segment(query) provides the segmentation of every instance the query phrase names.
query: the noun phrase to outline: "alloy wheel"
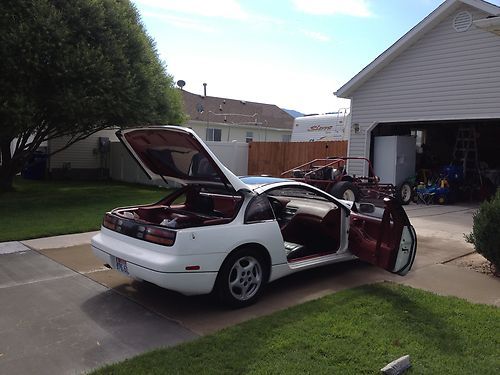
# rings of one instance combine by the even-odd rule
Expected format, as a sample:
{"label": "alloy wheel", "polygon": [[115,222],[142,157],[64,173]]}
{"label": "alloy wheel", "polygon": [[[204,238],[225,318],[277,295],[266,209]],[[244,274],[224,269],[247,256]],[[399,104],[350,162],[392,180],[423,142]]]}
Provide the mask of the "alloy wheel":
{"label": "alloy wheel", "polygon": [[240,301],[244,301],[253,297],[259,290],[262,284],[263,276],[261,265],[257,259],[252,256],[243,256],[234,263],[229,273],[228,283],[230,292],[234,298]]}

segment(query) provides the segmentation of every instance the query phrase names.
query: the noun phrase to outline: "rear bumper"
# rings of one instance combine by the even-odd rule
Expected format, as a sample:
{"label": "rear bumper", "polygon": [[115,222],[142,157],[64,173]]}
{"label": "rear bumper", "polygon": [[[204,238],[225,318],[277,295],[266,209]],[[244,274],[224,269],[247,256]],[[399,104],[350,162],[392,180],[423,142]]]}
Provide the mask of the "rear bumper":
{"label": "rear bumper", "polygon": [[[179,264],[188,261],[185,257],[180,257],[172,255],[163,255],[155,258],[150,256],[147,262],[136,263],[127,256],[120,254],[115,250],[115,246],[110,247],[101,241],[102,237],[97,234],[92,240],[92,250],[94,254],[106,264],[109,264],[113,269],[117,269],[117,256],[127,261],[127,276],[134,278],[148,281],[161,287],[187,295],[207,294],[211,292],[214,286],[217,275],[217,272],[209,271],[178,272]],[[145,251],[138,248],[137,251]],[[171,273],[168,268],[172,269]]]}

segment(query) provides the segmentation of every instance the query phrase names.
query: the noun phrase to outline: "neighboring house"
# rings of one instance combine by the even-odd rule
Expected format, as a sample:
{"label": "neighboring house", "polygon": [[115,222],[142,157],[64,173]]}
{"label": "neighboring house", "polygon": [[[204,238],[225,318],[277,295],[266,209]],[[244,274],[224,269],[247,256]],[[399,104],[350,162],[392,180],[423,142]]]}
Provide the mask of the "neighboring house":
{"label": "neighboring house", "polygon": [[[110,178],[117,180],[135,183],[147,184],[151,183],[140,167],[136,163],[119,141],[115,134],[117,129],[109,129],[100,131],[85,139],[50,157],[47,167],[52,177],[58,179],[66,178],[83,180],[92,179]],[[248,170],[248,144],[244,142],[220,142],[206,141],[207,145],[224,164],[234,173],[238,175],[246,175]],[[48,152],[63,147],[67,140],[67,137],[53,139],[48,142]]]}
{"label": "neighboring house", "polygon": [[[192,128],[202,139],[206,141],[219,158],[237,174],[245,174],[247,169],[246,160],[248,153],[246,145],[239,144],[240,142],[263,141],[289,141],[292,132],[294,117],[274,105],[212,97],[206,97],[182,91],[185,112],[188,116],[188,121],[182,125]],[[141,171],[129,166],[129,160],[123,157],[115,134],[116,128],[97,132],[89,137],[50,157],[48,164],[48,169],[51,176],[57,178],[91,179],[111,177],[132,182],[148,182]],[[67,137],[48,140],[48,153],[61,147],[67,142]],[[235,145],[225,145],[221,143],[236,141]],[[222,144],[213,144],[215,141]],[[125,159],[127,166],[123,165]],[[236,151],[237,155],[231,156]]]}
{"label": "neighboring house", "polygon": [[[66,149],[51,156],[48,161],[48,169],[52,178],[73,178],[85,180],[86,179],[106,178],[109,176],[110,154],[110,142],[119,142],[115,134],[116,129],[109,129],[100,131],[72,145]],[[60,137],[52,139],[47,142],[47,150],[49,153],[64,146],[69,138],[67,137]]]}
{"label": "neighboring house", "polygon": [[185,112],[189,117],[188,122],[182,125],[192,128],[204,141],[231,141],[235,140],[244,142],[259,141],[290,141],[294,118],[289,114],[275,105],[259,103],[247,101],[199,95],[182,90],[182,94]]}
{"label": "neighboring house", "polygon": [[[498,141],[500,137],[500,16],[500,8],[487,2],[478,0],[447,0],[338,90],[336,96],[351,99],[351,124],[349,148],[349,155],[374,158],[374,141],[376,136],[416,135],[418,152],[425,151],[436,163],[447,164],[453,157],[458,128],[475,126],[478,134],[479,158],[493,169],[500,168],[500,158],[498,154]],[[350,166],[350,173],[365,174],[366,170],[361,163],[352,162]]]}

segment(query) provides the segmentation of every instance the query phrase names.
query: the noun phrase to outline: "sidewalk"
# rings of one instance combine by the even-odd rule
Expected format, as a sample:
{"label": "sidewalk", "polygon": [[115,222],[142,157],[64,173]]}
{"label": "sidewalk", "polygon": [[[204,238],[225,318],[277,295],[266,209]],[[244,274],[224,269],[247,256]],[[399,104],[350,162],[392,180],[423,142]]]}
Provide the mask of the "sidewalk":
{"label": "sidewalk", "polygon": [[[96,234],[100,232],[94,231],[92,232],[80,233],[48,237],[28,240],[20,241],[23,245],[36,250],[42,250],[49,249],[62,248],[80,245],[90,244],[90,239]],[[0,243],[0,248],[2,247],[2,243]]]}
{"label": "sidewalk", "polygon": [[[32,250],[19,241],[0,243],[0,320],[0,374],[73,374],[85,372],[112,362],[121,361],[152,349],[174,345],[193,339],[198,336],[175,322],[159,315],[129,299],[123,297],[85,276],[43,255],[41,251]],[[57,238],[23,241],[31,246],[68,245],[85,241],[89,234]],[[66,247],[59,250],[71,254],[72,247]]]}
{"label": "sidewalk", "polygon": [[442,264],[436,264],[412,271],[398,283],[416,288],[426,290],[441,295],[458,297],[474,303],[479,303],[492,305],[500,307],[500,278],[487,275],[465,268],[452,265]]}

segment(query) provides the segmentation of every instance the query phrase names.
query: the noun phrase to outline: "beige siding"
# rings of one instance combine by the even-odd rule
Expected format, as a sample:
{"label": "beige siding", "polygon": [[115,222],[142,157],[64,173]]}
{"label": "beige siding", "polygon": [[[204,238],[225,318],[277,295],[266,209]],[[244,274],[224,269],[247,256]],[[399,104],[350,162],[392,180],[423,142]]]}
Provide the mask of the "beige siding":
{"label": "beige siding", "polygon": [[[98,151],[98,145],[99,137],[107,137],[111,140],[116,141],[115,130],[104,130],[94,134],[87,138],[74,144],[68,148],[54,155],[50,159],[50,169],[57,169],[70,167],[72,169],[92,169],[102,167],[102,157]],[[69,138],[67,137],[60,137],[49,141],[49,149],[51,152],[58,149],[66,144]]]}
{"label": "beige siding", "polygon": [[[352,122],[360,124],[360,133],[351,135],[349,152],[350,156],[364,156],[368,153],[366,136],[368,128],[378,122],[390,122],[488,118],[500,118],[500,37],[472,26],[465,32],[456,32],[451,25],[457,11],[466,10],[472,13],[474,20],[485,18],[486,14],[465,5],[445,19],[355,91],[351,102]],[[360,165],[351,165],[351,173],[363,173]]]}

